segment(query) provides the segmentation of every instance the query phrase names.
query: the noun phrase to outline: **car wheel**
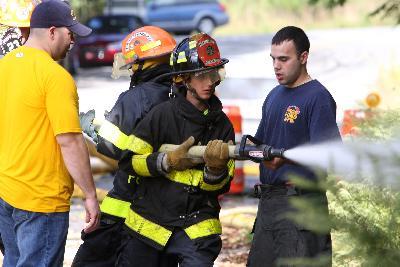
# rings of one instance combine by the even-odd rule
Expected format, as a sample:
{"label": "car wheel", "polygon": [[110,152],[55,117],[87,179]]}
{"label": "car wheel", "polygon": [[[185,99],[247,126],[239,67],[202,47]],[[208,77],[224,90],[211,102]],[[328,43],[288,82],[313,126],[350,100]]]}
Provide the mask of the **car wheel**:
{"label": "car wheel", "polygon": [[209,18],[205,17],[207,18],[202,18],[199,23],[197,27],[197,29],[199,32],[203,32],[209,34],[211,34],[215,28],[215,24],[213,20],[210,18]]}

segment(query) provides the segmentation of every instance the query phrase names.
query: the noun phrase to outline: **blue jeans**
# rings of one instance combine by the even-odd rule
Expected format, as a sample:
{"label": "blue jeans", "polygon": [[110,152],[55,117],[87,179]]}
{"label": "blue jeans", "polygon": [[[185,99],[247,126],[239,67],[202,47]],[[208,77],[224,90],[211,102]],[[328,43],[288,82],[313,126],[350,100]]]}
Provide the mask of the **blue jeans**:
{"label": "blue jeans", "polygon": [[0,232],[5,248],[5,254],[3,262],[3,267],[45,267],[62,266],[69,223],[69,212],[46,213],[32,212],[21,210],[13,207],[0,198]]}

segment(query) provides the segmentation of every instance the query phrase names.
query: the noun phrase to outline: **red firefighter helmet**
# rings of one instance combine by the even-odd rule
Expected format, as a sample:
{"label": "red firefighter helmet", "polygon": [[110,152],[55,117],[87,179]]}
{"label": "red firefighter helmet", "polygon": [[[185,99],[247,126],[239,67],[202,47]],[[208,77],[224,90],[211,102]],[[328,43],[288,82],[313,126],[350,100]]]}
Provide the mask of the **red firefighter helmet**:
{"label": "red firefighter helmet", "polygon": [[171,55],[170,65],[171,65],[173,70],[173,74],[193,73],[194,72],[205,71],[211,69],[216,69],[221,68],[230,60],[223,58],[221,58],[220,54],[219,49],[215,40],[207,34],[203,33],[199,33],[186,38],[179,43],[174,50]]}

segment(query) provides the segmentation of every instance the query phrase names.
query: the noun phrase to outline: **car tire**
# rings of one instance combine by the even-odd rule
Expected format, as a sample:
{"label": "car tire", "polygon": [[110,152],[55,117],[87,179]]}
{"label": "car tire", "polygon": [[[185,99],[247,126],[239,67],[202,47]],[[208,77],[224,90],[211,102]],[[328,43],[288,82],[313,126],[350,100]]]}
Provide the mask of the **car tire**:
{"label": "car tire", "polygon": [[206,17],[200,20],[198,24],[197,29],[199,32],[203,32],[209,34],[210,34],[214,31],[215,27],[215,23],[212,18]]}

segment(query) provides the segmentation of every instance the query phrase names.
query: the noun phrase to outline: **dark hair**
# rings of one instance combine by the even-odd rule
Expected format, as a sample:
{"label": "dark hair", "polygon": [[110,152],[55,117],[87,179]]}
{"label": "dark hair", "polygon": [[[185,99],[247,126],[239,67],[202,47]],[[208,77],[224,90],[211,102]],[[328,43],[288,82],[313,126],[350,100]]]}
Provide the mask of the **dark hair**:
{"label": "dark hair", "polygon": [[301,28],[293,26],[286,26],[278,31],[274,36],[272,39],[272,45],[278,45],[285,41],[293,41],[298,55],[299,56],[305,51],[309,52],[310,44],[309,40],[307,36],[303,30]]}

